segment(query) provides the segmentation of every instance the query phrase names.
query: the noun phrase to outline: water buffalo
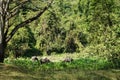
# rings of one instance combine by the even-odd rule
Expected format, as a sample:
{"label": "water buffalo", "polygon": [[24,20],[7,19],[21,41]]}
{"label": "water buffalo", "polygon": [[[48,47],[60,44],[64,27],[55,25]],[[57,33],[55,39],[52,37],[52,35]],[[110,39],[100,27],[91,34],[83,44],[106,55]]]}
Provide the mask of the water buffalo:
{"label": "water buffalo", "polygon": [[47,58],[43,58],[45,59],[40,59],[40,63],[42,64],[52,62]]}

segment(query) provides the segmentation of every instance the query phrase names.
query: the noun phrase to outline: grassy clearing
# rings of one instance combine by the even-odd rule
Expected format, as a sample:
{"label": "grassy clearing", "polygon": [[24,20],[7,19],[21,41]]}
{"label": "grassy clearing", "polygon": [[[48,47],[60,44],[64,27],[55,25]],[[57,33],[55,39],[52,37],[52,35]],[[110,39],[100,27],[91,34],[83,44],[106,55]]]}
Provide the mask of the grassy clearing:
{"label": "grassy clearing", "polygon": [[7,59],[6,58],[5,63],[10,64],[11,64],[21,67],[25,69],[28,68],[26,69],[34,71],[38,71],[45,70],[43,71],[48,70],[59,70],[70,69],[74,69],[89,70],[97,70],[106,69],[113,68],[113,65],[109,62],[106,60],[97,59],[83,58],[77,59],[73,61],[68,63],[66,62],[53,62],[45,64],[40,64],[40,63],[36,61],[37,62],[33,62],[28,58],[24,59],[26,58],[19,58],[17,59]]}
{"label": "grassy clearing", "polygon": [[29,71],[26,69],[25,69],[11,65],[5,64],[0,64],[0,80],[119,80],[120,78],[120,70],[89,70],[73,69],[58,70],[48,71],[50,70],[46,71]]}
{"label": "grassy clearing", "polygon": [[[5,60],[5,64],[0,64],[0,80],[34,80],[120,80],[120,71],[119,69],[115,70],[113,70],[114,66],[113,64],[109,62],[105,59],[95,58],[83,58],[78,55],[75,56],[71,54],[67,57],[71,57],[75,60],[73,62],[65,63],[67,62],[62,62],[63,59],[68,56],[62,55],[56,55],[48,56],[46,57],[53,61],[50,63],[44,64],[40,64],[40,63],[36,61],[37,62],[33,62],[29,59],[31,58],[22,58],[12,59],[8,58]],[[39,59],[41,58],[40,56]]]}
{"label": "grassy clearing", "polygon": [[47,57],[49,59],[53,62],[58,62],[63,61],[66,57],[70,57],[74,59],[77,59],[87,57],[85,55],[78,53],[71,53],[73,54],[67,53],[63,53],[65,54],[58,54],[54,55],[54,54],[47,56],[43,55],[45,56],[38,56],[39,60],[41,58]]}
{"label": "grassy clearing", "polygon": [[32,75],[27,74],[26,71],[27,70],[24,70],[18,67],[12,65],[0,64],[0,80],[20,80],[18,79],[23,80],[25,80],[26,77],[28,80],[32,80],[33,79]]}

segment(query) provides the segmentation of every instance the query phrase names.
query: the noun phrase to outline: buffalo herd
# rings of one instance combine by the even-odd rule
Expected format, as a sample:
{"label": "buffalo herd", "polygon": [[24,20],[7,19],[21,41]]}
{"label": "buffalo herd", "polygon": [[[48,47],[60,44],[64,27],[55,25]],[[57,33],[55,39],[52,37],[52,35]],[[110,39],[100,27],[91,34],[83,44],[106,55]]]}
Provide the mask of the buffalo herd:
{"label": "buffalo herd", "polygon": [[[39,60],[37,56],[32,56],[31,59],[33,62],[36,61],[42,63],[40,64],[49,63],[51,62],[49,58],[48,60],[47,56],[46,58],[42,58]],[[72,62],[74,60],[72,58],[68,57],[66,57],[66,58],[61,61],[64,62]]]}

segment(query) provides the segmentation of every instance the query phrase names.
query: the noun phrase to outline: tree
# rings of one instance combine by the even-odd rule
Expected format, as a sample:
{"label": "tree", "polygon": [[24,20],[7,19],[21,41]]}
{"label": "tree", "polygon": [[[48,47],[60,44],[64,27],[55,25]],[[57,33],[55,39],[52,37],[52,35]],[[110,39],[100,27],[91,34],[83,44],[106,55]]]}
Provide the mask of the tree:
{"label": "tree", "polygon": [[37,39],[35,40],[37,41],[36,48],[37,48],[43,52],[48,54],[49,56],[52,52],[61,53],[63,52],[63,45],[62,47],[63,43],[61,36],[62,37],[61,31],[63,30],[60,28],[60,18],[56,12],[54,11],[57,11],[52,9],[54,8],[51,8],[48,13],[46,13],[45,17],[42,18],[40,22],[41,22],[41,27],[36,28],[36,32],[35,34]]}
{"label": "tree", "polygon": [[[34,0],[36,1],[32,0],[0,0],[0,62],[4,62],[5,49],[6,49],[8,43],[12,38],[16,32],[17,32],[19,28],[24,27],[25,25],[30,23],[38,19],[51,5],[53,1],[54,0],[49,0],[47,5],[43,7],[42,8],[37,5],[36,6],[37,1],[39,1],[41,0]],[[30,17],[25,20],[19,21],[15,23],[16,22],[11,22],[14,21],[19,17],[19,15],[21,10],[32,10],[30,11],[34,12],[34,16]],[[30,7],[26,5],[30,4],[33,6],[35,7]],[[26,14],[23,15],[27,16],[27,12]],[[44,1],[43,1],[44,4],[46,2]],[[33,3],[34,5],[32,5]],[[42,0],[41,1],[42,2]]]}

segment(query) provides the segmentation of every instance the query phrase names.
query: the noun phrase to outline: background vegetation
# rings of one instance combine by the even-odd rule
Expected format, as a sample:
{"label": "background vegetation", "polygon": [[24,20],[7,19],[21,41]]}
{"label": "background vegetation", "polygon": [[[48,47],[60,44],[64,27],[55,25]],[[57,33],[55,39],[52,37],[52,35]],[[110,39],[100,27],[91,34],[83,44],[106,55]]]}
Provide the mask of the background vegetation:
{"label": "background vegetation", "polygon": [[[46,55],[59,54],[63,54],[67,53],[69,54],[73,53],[78,53],[88,57],[92,57],[97,56],[97,57],[106,59],[114,64],[120,64],[120,22],[120,7],[119,0],[68,0],[55,0],[51,7],[45,13],[41,18],[37,20],[23,28],[19,29],[19,30],[12,39],[7,47],[6,53],[6,57],[9,56],[14,57],[16,58],[21,56],[24,57],[30,57],[34,55]],[[40,4],[46,2],[41,0],[39,2],[35,1],[33,3],[23,6],[28,9],[24,10],[24,8],[21,11],[18,16],[18,21],[20,21],[26,19],[31,16],[34,15],[29,9],[29,8],[37,9],[35,8],[37,7],[34,8],[34,3],[35,4],[42,8],[43,5],[38,5]],[[29,14],[29,16],[25,16],[25,14]],[[17,23],[17,21],[14,22]]]}

